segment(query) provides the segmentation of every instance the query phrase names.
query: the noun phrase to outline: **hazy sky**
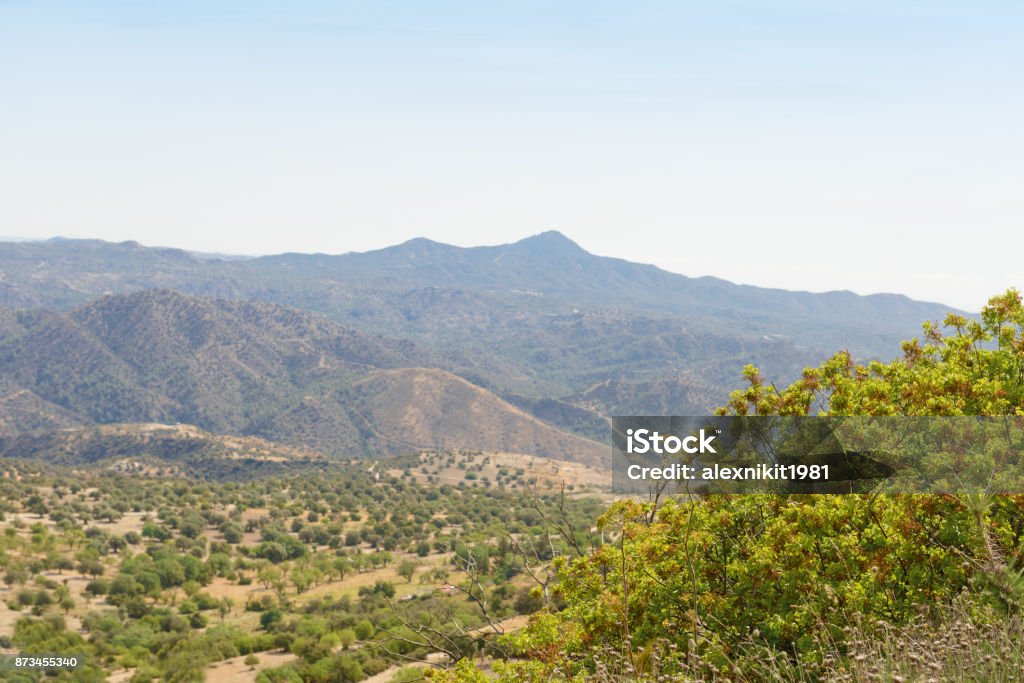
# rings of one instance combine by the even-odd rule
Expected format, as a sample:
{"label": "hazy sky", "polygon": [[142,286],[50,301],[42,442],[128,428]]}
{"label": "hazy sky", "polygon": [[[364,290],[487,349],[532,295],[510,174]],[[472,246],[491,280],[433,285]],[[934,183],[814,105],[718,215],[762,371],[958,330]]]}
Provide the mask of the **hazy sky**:
{"label": "hazy sky", "polygon": [[814,290],[895,291],[976,310],[989,295],[1024,281],[1024,3],[1019,0],[750,1],[560,0],[473,1],[377,0],[351,2],[0,0],[0,236],[84,236],[234,253],[367,250],[421,236],[461,245],[504,243],[547,229],[558,229],[595,253],[652,263],[691,275],[711,274],[746,283]]}

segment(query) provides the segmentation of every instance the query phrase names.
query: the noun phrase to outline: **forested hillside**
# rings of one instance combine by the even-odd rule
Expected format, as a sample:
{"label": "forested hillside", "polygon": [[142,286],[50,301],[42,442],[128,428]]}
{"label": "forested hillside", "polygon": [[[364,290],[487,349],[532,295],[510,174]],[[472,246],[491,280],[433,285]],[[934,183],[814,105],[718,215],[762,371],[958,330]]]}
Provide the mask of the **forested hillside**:
{"label": "forested hillside", "polygon": [[192,424],[215,433],[259,436],[285,444],[304,446],[334,456],[377,455],[438,447],[520,452],[572,460],[600,462],[605,451],[595,442],[558,430],[449,371],[459,361],[408,342],[355,331],[315,314],[274,304],[206,299],[164,290],[146,290],[137,293],[104,297],[66,313],[34,312],[8,313],[7,332],[0,343],[0,373],[10,388],[3,424],[8,435],[87,424],[147,422]]}
{"label": "forested hillside", "polygon": [[815,294],[739,286],[712,278],[692,279],[651,266],[589,254],[557,232],[546,232],[514,244],[466,249],[420,240],[373,252],[340,255],[294,254],[245,259],[228,259],[124,243],[58,240],[41,243],[7,243],[0,252],[0,305],[12,308],[70,310],[106,294],[163,288],[205,297],[272,302],[321,313],[349,328],[415,342],[417,346],[455,359],[454,365],[464,378],[507,397],[562,399],[605,415],[643,413],[661,404],[668,389],[678,413],[705,413],[723,401],[743,366],[751,361],[781,379],[795,379],[805,366],[815,364],[836,348],[848,348],[857,358],[884,357],[897,342],[914,333],[921,321],[940,318],[948,308],[893,295],[859,296],[846,292]]}

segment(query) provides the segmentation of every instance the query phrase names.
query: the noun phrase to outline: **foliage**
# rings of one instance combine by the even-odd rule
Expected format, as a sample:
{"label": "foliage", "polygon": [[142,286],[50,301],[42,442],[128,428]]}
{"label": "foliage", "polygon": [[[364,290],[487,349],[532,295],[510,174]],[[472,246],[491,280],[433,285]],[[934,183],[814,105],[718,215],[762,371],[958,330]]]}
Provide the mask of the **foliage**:
{"label": "foliage", "polygon": [[780,391],[764,380],[756,367],[747,365],[744,373],[749,385],[746,389],[733,392],[727,407],[720,410],[721,414],[807,415],[816,409],[822,414],[847,415],[1024,415],[1024,308],[1020,293],[1009,289],[1005,294],[993,297],[983,309],[980,321],[953,314],[947,316],[944,323],[954,334],[943,334],[942,329],[930,323],[924,324],[924,344],[916,338],[902,343],[903,357],[888,363],[873,361],[863,365],[855,363],[848,352],[838,353],[817,368],[806,369],[801,380]]}
{"label": "foliage", "polygon": [[[1009,630],[1019,629],[1019,614],[1024,605],[1024,576],[1016,566],[1024,553],[1024,495],[991,497],[826,495],[816,496],[748,495],[669,500],[655,510],[654,503],[615,502],[597,523],[608,542],[582,557],[559,557],[556,592],[565,609],[536,615],[525,630],[505,640],[518,657],[496,668],[499,680],[658,680],[662,677],[757,680],[828,680],[852,669],[864,652],[897,654],[885,646],[896,630],[920,646],[920,631],[899,631],[908,628],[987,629],[1001,648],[1013,648]],[[767,383],[756,368],[747,368],[748,388],[735,392],[722,414],[943,415],[1024,414],[1024,308],[1019,294],[1012,290],[991,300],[977,322],[949,315],[950,334],[925,324],[925,344],[915,339],[903,344],[903,357],[890,363],[855,364],[849,352],[837,354],[782,391]],[[471,682],[478,673],[465,662],[439,680]],[[956,603],[972,617],[951,622],[947,606]]]}
{"label": "foliage", "polygon": [[[472,592],[498,620],[516,614],[512,595],[528,587],[507,537],[510,532],[537,542],[546,534],[540,512],[555,509],[555,499],[541,495],[532,501],[502,489],[425,486],[406,479],[371,475],[364,463],[336,464],[340,476],[308,474],[231,483],[119,474],[91,468],[69,469],[20,460],[0,460],[0,503],[9,514],[0,534],[5,601],[13,610],[14,647],[34,648],[38,645],[86,656],[92,668],[75,672],[76,680],[102,680],[106,673],[127,667],[135,680],[199,680],[210,663],[284,648],[298,656],[292,664],[259,672],[260,680],[353,681],[384,670],[405,656],[422,657],[435,650],[427,642],[396,642],[394,634],[409,634],[402,622],[442,629],[472,652],[478,639],[466,632],[487,626],[480,606],[471,601],[463,558],[471,558],[483,572],[475,575]],[[572,499],[564,508],[574,528],[582,532],[602,508],[597,499]],[[81,629],[69,626],[64,614],[81,621]],[[240,532],[233,540],[223,531],[232,527]],[[564,542],[549,546],[565,552]]]}

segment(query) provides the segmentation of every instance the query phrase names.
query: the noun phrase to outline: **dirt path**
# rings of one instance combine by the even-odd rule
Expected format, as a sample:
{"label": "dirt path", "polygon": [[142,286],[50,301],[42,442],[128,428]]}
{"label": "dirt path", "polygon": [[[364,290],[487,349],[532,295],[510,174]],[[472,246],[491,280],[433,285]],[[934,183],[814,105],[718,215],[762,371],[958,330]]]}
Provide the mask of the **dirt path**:
{"label": "dirt path", "polygon": [[428,667],[432,663],[441,663],[448,657],[442,653],[432,653],[426,656],[427,662],[415,662],[409,661],[396,664],[368,678],[364,679],[359,683],[389,683],[393,677],[399,670],[404,668],[413,667],[422,669]]}
{"label": "dirt path", "polygon": [[296,660],[297,656],[289,652],[280,650],[275,650],[257,653],[260,662],[253,668],[243,662],[247,656],[239,656],[211,664],[205,671],[205,680],[209,683],[253,683],[260,672],[266,669],[282,666]]}

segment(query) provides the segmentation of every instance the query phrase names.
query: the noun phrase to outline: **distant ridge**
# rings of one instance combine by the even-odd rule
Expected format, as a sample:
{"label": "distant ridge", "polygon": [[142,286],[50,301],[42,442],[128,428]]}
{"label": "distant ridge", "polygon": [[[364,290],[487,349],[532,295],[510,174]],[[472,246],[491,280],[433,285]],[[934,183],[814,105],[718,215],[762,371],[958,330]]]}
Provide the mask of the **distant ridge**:
{"label": "distant ridge", "polygon": [[[860,359],[888,357],[901,341],[919,334],[921,322],[941,320],[951,307],[885,294],[861,296],[848,292],[809,293],[738,285],[713,277],[693,278],[621,259],[592,255],[559,231],[547,231],[507,244],[463,248],[421,238],[369,252],[341,254],[285,254],[244,259],[209,258],[184,251],[94,240],[62,240],[5,244],[0,251],[0,347],[10,356],[19,339],[59,364],[72,357],[80,363],[66,369],[71,377],[93,363],[116,400],[94,393],[20,393],[8,403],[22,414],[36,410],[41,426],[66,420],[69,409],[78,419],[130,421],[138,418],[109,409],[101,417],[98,406],[135,404],[148,421],[185,409],[182,419],[206,428],[311,443],[321,438],[310,425],[319,423],[338,449],[374,449],[362,419],[337,408],[338,400],[293,400],[308,379],[293,377],[282,336],[251,327],[244,317],[277,316],[271,305],[320,314],[301,335],[317,337],[328,322],[368,338],[356,345],[377,355],[368,364],[380,368],[436,368],[464,379],[558,429],[601,440],[607,416],[658,411],[698,415],[724,403],[732,389],[742,384],[743,365],[754,363],[776,382],[787,382],[841,348]],[[173,353],[192,344],[190,334],[222,340],[199,354],[238,372],[198,386],[198,396],[230,396],[231,409],[216,409],[168,391],[158,381],[138,382],[146,366],[131,359],[144,350],[189,362]],[[22,390],[46,360],[42,354],[37,364],[14,362],[0,376]],[[269,365],[252,364],[230,339],[236,334],[250,341]],[[151,373],[197,378],[176,366],[162,365]],[[172,304],[170,292],[196,297],[207,303]],[[408,358],[384,360],[404,344],[410,349]],[[218,301],[208,316],[185,309],[208,307]],[[25,329],[48,332],[28,342]],[[239,388],[254,380],[246,391],[260,400],[247,400]],[[129,321],[140,331],[138,340],[127,334]],[[350,386],[351,377],[324,392]],[[16,421],[0,412],[0,423]],[[45,371],[35,383],[50,382]],[[228,380],[227,394],[216,384]]]}
{"label": "distant ridge", "polygon": [[[0,237],[0,241],[17,246],[0,258],[0,265],[30,258],[55,255],[49,247],[71,247],[93,253],[108,252],[113,256],[125,251],[150,252],[165,257],[184,257],[204,261],[221,259],[227,261],[255,261],[264,269],[271,269],[276,264],[303,261],[322,265],[359,263],[378,264],[399,262],[403,259],[427,257],[449,259],[462,263],[473,263],[477,258],[498,260],[497,266],[506,255],[566,263],[588,264],[592,268],[597,264],[603,264],[607,270],[613,266],[626,269],[631,275],[646,274],[647,278],[662,277],[670,280],[703,283],[704,288],[722,286],[739,291],[772,292],[800,297],[836,297],[861,299],[888,298],[909,302],[915,301],[904,295],[892,293],[858,295],[848,290],[835,290],[823,292],[797,291],[735,284],[712,276],[690,277],[661,269],[656,266],[634,263],[619,259],[592,255],[558,230],[548,230],[511,243],[489,246],[459,247],[422,237],[413,238],[397,245],[364,252],[350,252],[342,254],[306,253],[293,252],[260,257],[230,254],[194,252],[168,247],[145,247],[136,241],[110,242],[98,239],[55,237],[39,240]],[[81,265],[88,267],[91,259],[87,253],[77,255]],[[933,302],[913,302],[931,306],[941,306]],[[953,308],[942,305],[944,310]]]}

